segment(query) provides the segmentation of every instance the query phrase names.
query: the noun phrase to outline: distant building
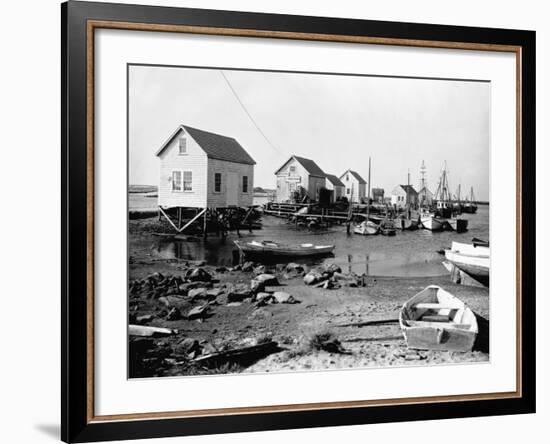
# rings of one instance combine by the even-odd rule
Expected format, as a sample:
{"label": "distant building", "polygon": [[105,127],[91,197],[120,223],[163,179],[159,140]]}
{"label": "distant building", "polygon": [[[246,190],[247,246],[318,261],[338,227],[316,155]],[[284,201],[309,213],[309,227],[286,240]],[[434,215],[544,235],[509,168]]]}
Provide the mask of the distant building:
{"label": "distant building", "polygon": [[326,177],[325,188],[332,191],[331,196],[331,202],[334,202],[340,199],[344,196],[345,186],[336,175],[327,174]]}
{"label": "distant building", "polygon": [[373,202],[376,203],[384,203],[384,189],[382,188],[372,188],[371,193]]}
{"label": "distant building", "polygon": [[418,197],[419,205],[422,206],[431,206],[433,202],[434,196],[432,192],[426,187],[422,187],[418,193]]}
{"label": "distant building", "polygon": [[418,193],[412,185],[398,185],[392,190],[391,197],[391,205],[400,208],[404,207],[408,205],[415,206],[418,204]]}
{"label": "distant building", "polygon": [[313,160],[293,155],[275,172],[277,182],[276,199],[277,202],[287,202],[292,201],[297,191],[308,198],[313,201],[318,201],[320,190],[326,186],[326,175],[318,165]]}
{"label": "distant building", "polygon": [[366,181],[356,172],[350,169],[349,169],[338,178],[344,183],[345,188],[344,196],[349,200],[347,201],[357,203],[361,203],[365,200],[366,194]]}
{"label": "distant building", "polygon": [[160,174],[158,188],[158,206],[165,207],[219,208],[230,206],[251,206],[253,201],[254,160],[234,138],[216,134],[184,125],[180,125],[160,148],[156,154],[160,161]]}

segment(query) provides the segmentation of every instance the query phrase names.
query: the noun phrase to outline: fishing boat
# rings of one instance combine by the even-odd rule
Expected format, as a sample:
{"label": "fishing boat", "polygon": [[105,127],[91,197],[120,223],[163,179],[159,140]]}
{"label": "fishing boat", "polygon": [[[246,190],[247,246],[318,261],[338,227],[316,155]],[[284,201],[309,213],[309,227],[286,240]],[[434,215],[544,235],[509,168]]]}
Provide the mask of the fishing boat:
{"label": "fishing boat", "polygon": [[387,219],[380,224],[379,229],[381,234],[387,236],[392,236],[396,235],[396,230],[393,221]]}
{"label": "fishing boat", "polygon": [[487,246],[481,246],[473,244],[468,244],[456,242],[452,242],[451,249],[449,250],[445,250],[445,256],[448,261],[464,272],[471,276],[478,281],[485,285],[489,286],[490,254],[490,248]]}
{"label": "fishing boat", "polygon": [[252,241],[242,242],[235,239],[234,244],[246,255],[269,256],[279,256],[296,257],[326,255],[332,253],[335,247],[334,245],[315,245],[310,243],[296,244],[287,244],[279,243],[267,240],[261,241]]}
{"label": "fishing boat", "polygon": [[476,316],[463,302],[439,286],[431,285],[414,296],[403,305],[399,315],[399,322],[408,347],[412,349],[449,351],[458,352],[466,352],[472,350],[478,331]]}
{"label": "fishing boat", "polygon": [[362,235],[375,235],[379,233],[379,226],[373,222],[369,220],[362,222],[354,227],[354,233]]}
{"label": "fishing boat", "polygon": [[420,217],[422,227],[428,230],[433,231],[442,231],[444,228],[445,220],[438,218],[433,214],[428,213],[423,215]]}
{"label": "fishing boat", "polygon": [[475,202],[475,198],[473,190],[473,186],[472,188],[471,186],[470,195],[467,201],[465,201],[462,205],[462,211],[466,213],[475,214],[477,211],[477,206]]}
{"label": "fishing boat", "polygon": [[367,219],[354,227],[354,233],[362,235],[374,235],[379,233],[379,225],[374,222],[370,220],[370,188],[371,160],[369,156],[368,184],[366,218]]}
{"label": "fishing boat", "polygon": [[395,228],[403,230],[415,230],[419,228],[420,220],[419,218],[415,219],[407,216],[403,214],[395,219],[394,222]]}

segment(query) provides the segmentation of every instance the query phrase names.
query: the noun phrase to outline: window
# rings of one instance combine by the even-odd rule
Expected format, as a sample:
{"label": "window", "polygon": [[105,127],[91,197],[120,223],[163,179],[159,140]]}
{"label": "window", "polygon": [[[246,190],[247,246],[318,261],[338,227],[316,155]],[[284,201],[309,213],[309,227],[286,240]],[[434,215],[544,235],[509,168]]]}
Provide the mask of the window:
{"label": "window", "polygon": [[181,191],[183,190],[182,185],[182,172],[180,171],[173,171],[172,174],[172,191]]}
{"label": "window", "polygon": [[221,173],[215,173],[214,178],[214,191],[218,193],[221,192]]}
{"label": "window", "polygon": [[179,155],[183,155],[187,154],[187,148],[186,139],[185,137],[181,137],[179,140]]}
{"label": "window", "polygon": [[242,192],[244,193],[248,193],[248,176],[243,176],[242,188]]}
{"label": "window", "polygon": [[183,174],[183,190],[186,191],[192,191],[192,172],[190,171],[184,171]]}
{"label": "window", "polygon": [[289,171],[289,176],[291,173],[295,173],[296,171],[296,167],[294,166],[290,166]]}
{"label": "window", "polygon": [[346,188],[346,194],[348,194],[349,196],[350,192],[350,188]]}
{"label": "window", "polygon": [[349,181],[349,176],[347,173],[346,177],[346,181]]}

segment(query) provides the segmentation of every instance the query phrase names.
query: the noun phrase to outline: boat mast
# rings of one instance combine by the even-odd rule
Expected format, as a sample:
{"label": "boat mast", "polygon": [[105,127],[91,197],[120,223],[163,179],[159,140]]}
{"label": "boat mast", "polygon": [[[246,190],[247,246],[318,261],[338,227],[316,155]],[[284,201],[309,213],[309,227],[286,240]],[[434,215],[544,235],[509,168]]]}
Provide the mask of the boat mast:
{"label": "boat mast", "polygon": [[422,196],[420,202],[421,206],[424,206],[427,199],[426,178],[426,168],[424,160],[422,160],[422,162],[420,170],[421,179],[420,180],[420,192]]}
{"label": "boat mast", "polygon": [[367,204],[367,222],[369,221],[370,207],[370,201],[371,177],[371,159],[369,156],[369,163],[368,178],[368,182],[367,187],[368,185]]}

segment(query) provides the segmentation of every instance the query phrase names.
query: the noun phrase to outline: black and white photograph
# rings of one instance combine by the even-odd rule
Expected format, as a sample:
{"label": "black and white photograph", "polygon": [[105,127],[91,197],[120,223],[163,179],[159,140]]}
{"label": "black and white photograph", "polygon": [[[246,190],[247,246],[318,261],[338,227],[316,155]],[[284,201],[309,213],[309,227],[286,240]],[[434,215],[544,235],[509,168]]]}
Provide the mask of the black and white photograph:
{"label": "black and white photograph", "polygon": [[130,378],[219,374],[311,371],[376,367],[464,364],[489,361],[489,309],[490,119],[491,83],[483,80],[391,77],[332,73],[287,72],[144,65],[128,65],[128,150],[129,348],[128,373]]}

